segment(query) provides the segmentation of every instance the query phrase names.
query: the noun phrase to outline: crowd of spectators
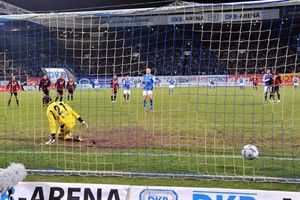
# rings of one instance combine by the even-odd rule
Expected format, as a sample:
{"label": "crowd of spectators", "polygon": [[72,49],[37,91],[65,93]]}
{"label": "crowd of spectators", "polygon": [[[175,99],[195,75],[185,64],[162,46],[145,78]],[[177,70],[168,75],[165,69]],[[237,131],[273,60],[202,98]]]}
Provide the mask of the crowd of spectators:
{"label": "crowd of spectators", "polygon": [[[297,28],[290,29],[291,26],[298,27],[298,22],[287,20],[283,22],[256,22],[213,24],[205,24],[161,26],[127,27],[110,28],[100,34],[95,38],[91,32],[96,30],[85,30],[84,33],[78,30],[60,33],[56,31],[49,34],[49,38],[42,38],[37,30],[35,35],[17,35],[19,41],[27,41],[27,43],[14,41],[14,37],[2,37],[0,42],[7,45],[0,47],[0,72],[0,76],[19,75],[26,75],[32,77],[41,77],[44,73],[41,68],[67,68],[76,76],[113,75],[111,74],[138,76],[145,72],[146,67],[151,67],[156,75],[205,75],[228,74],[245,74],[262,73],[268,68],[276,68],[281,73],[299,72],[298,50],[299,42],[299,32]],[[28,37],[22,39],[19,37]]]}

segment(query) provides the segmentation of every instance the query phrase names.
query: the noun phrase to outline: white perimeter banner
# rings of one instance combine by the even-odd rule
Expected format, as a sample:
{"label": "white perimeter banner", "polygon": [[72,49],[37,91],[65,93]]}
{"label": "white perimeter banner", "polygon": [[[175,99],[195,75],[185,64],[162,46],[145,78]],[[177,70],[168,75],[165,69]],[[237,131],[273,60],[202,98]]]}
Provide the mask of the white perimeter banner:
{"label": "white perimeter banner", "polygon": [[[15,200],[76,200],[127,200],[128,193],[130,186],[107,185],[95,184],[84,184],[62,183],[46,183],[48,182],[43,183],[39,182],[33,183],[28,183],[24,182],[17,185],[14,189],[14,194],[13,196]],[[5,199],[5,196],[1,196],[1,200]]]}
{"label": "white perimeter banner", "polygon": [[58,78],[62,75],[64,75],[65,80],[67,78],[67,74],[65,70],[66,69],[60,68],[44,68],[45,72],[46,70],[48,77],[49,75],[50,80],[52,83],[56,82]]}
{"label": "white perimeter banner", "polygon": [[[229,83],[228,75],[192,75],[190,76],[155,76],[155,86],[158,87],[165,87],[169,85],[168,80],[173,77],[176,81],[176,82],[175,86],[182,87],[208,86],[212,81],[217,86],[236,86],[236,84],[234,83]],[[142,75],[141,77],[130,77],[133,87],[139,87],[143,80],[143,79]],[[123,83],[123,82],[125,78],[126,77],[118,77],[118,81],[121,88]],[[247,83],[244,85],[248,85]],[[251,84],[252,86],[252,81]]]}
{"label": "white perimeter banner", "polygon": [[[31,182],[33,183],[21,182],[13,190],[13,196],[15,200],[300,200],[300,192],[265,191],[261,190],[226,189],[210,188],[164,187],[157,187],[118,185],[89,184],[65,183]],[[8,194],[3,194],[0,200],[8,200]]]}
{"label": "white perimeter banner", "polygon": [[23,86],[24,90],[27,91],[38,90],[38,86]]}
{"label": "white perimeter banner", "polygon": [[130,200],[300,200],[300,193],[296,192],[267,191],[253,190],[224,189],[212,188],[198,188],[162,187],[152,187],[132,186],[130,193]]}

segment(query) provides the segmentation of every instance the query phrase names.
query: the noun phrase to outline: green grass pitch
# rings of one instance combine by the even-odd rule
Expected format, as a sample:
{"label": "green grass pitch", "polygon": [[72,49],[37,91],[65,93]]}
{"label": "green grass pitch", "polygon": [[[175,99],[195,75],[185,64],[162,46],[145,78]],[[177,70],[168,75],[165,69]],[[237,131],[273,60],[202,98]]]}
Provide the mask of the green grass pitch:
{"label": "green grass pitch", "polygon": [[[249,87],[245,90],[241,90],[237,87],[218,87],[215,91],[205,87],[176,87],[174,94],[168,95],[168,88],[155,88],[154,93],[154,111],[146,114],[143,109],[142,88],[132,89],[132,93],[129,103],[123,99],[123,90],[119,89],[116,103],[110,103],[110,89],[78,89],[75,93],[74,103],[69,103],[89,124],[89,129],[85,129],[78,124],[72,133],[91,140],[81,143],[60,141],[50,146],[44,145],[50,135],[48,123],[41,101],[42,94],[37,91],[20,92],[19,96],[21,107],[17,107],[13,99],[11,108],[7,107],[8,93],[1,93],[0,115],[0,159],[5,162],[0,162],[0,167],[5,167],[11,162],[22,162],[28,169],[57,170],[67,170],[91,172],[96,171],[132,172],[174,174],[215,175],[222,176],[258,176],[288,178],[299,178],[300,170],[300,136],[299,132],[300,106],[300,91],[296,91],[290,86],[281,87],[281,103],[263,103],[263,88],[259,87],[257,91]],[[253,161],[249,161],[241,159],[241,148],[247,144],[253,144],[257,146],[260,152],[259,158]],[[55,92],[51,90],[51,97],[55,98]],[[92,138],[97,144],[91,143]]]}

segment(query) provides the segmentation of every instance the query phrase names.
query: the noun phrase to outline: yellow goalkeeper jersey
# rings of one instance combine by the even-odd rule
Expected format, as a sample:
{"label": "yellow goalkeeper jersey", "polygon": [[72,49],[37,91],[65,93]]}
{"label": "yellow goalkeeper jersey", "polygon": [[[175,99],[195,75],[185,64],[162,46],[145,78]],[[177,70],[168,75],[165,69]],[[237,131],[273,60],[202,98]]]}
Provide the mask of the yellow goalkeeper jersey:
{"label": "yellow goalkeeper jersey", "polygon": [[47,115],[50,125],[50,126],[51,133],[57,133],[60,127],[63,125],[70,127],[73,127],[75,124],[77,119],[80,117],[69,105],[62,102],[53,102],[48,106],[47,111]]}

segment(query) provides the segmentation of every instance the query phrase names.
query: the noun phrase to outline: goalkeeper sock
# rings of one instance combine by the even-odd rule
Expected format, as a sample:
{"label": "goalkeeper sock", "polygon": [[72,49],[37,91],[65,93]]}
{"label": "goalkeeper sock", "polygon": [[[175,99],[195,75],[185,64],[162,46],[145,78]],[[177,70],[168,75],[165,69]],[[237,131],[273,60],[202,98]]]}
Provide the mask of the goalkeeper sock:
{"label": "goalkeeper sock", "polygon": [[8,100],[8,105],[10,105],[11,101],[12,100]]}
{"label": "goalkeeper sock", "polygon": [[144,100],[144,108],[146,111],[147,104],[146,100]]}

